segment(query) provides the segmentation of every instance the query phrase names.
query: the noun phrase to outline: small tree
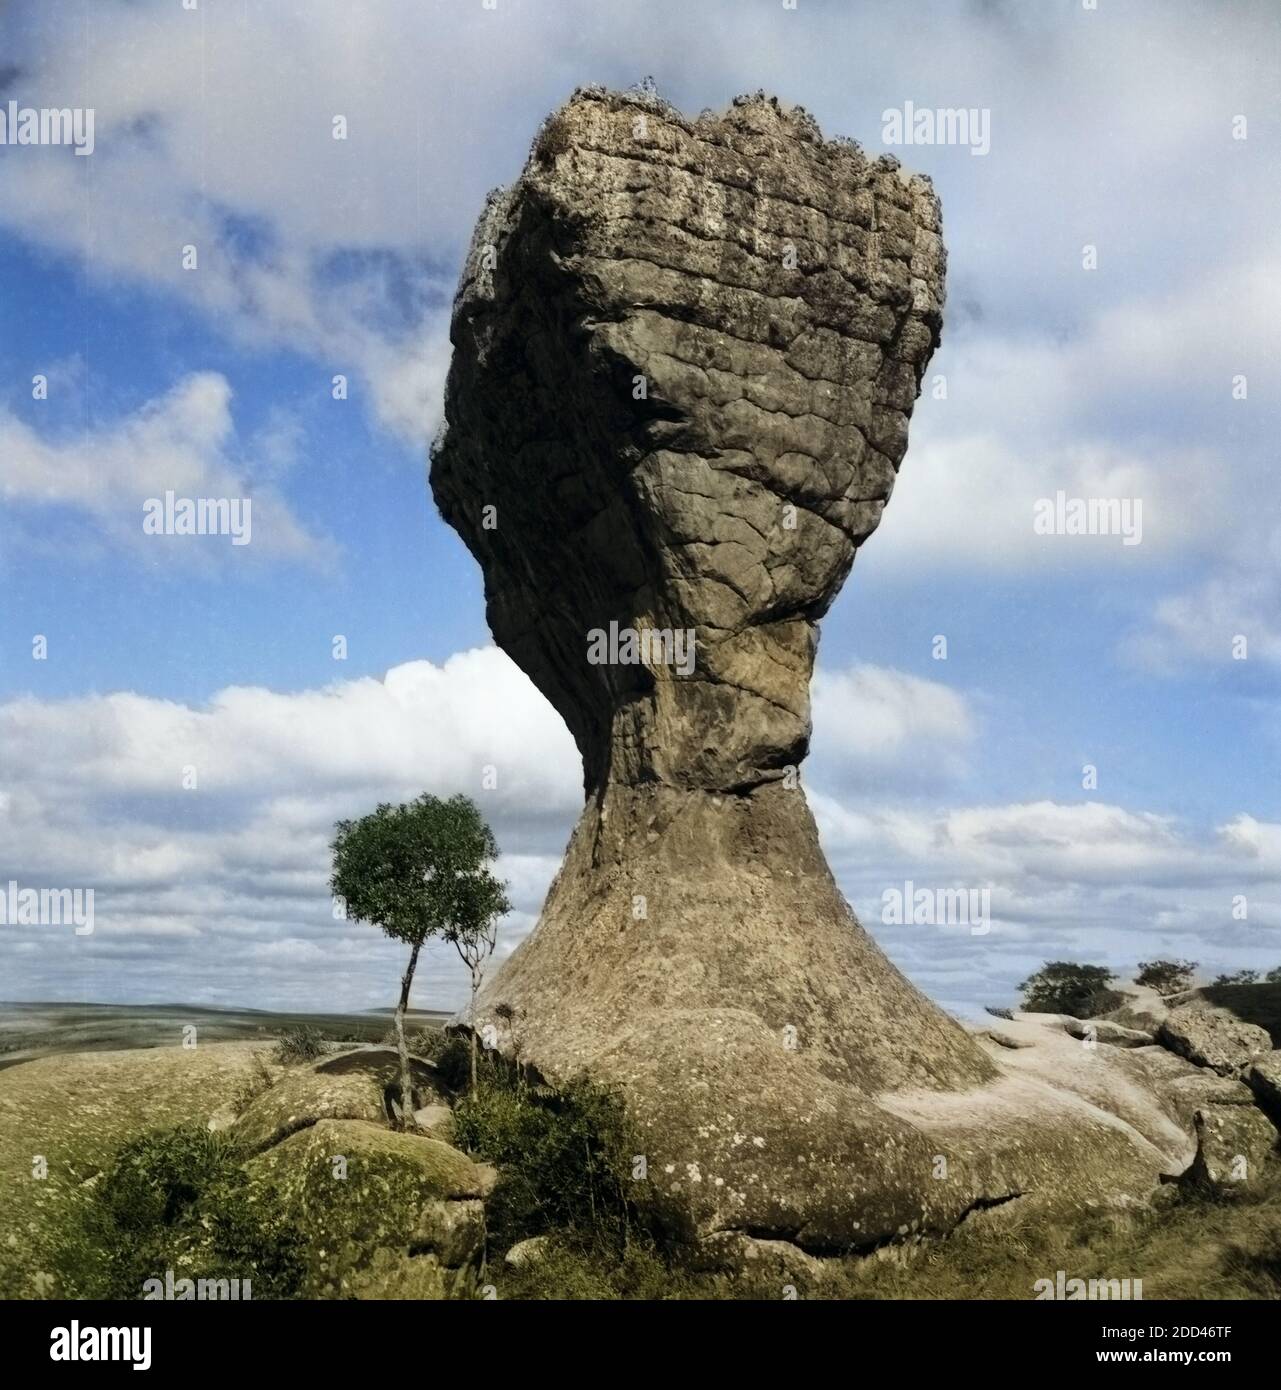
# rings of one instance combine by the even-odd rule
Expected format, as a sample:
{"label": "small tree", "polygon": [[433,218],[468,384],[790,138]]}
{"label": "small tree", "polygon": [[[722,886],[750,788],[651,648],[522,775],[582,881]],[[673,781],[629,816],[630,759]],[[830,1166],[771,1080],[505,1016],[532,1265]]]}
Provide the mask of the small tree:
{"label": "small tree", "polygon": [[1219,974],[1213,982],[1214,986],[1248,985],[1257,983],[1259,979],[1259,971],[1251,969],[1243,969],[1235,972]]}
{"label": "small tree", "polygon": [[492,833],[473,801],[459,794],[445,801],[427,794],[399,807],[384,803],[360,819],[337,822],[333,844],[332,891],[345,902],[348,917],[371,923],[411,948],[394,1017],[400,1065],[402,1125],[412,1112],[412,1081],[404,1023],[420,949],[433,935],[452,940],[472,937],[509,909],[504,886],[489,870],[499,851]]}
{"label": "small tree", "polygon": [[1281,984],[1281,967],[1275,967],[1267,973],[1264,979],[1264,983],[1275,984]]}
{"label": "small tree", "polygon": [[1153,988],[1163,995],[1178,993],[1191,988],[1197,963],[1193,961],[1159,959],[1146,962],[1139,962],[1135,982],[1139,985]]}
{"label": "small tree", "polygon": [[474,1095],[477,1085],[477,1062],[476,1001],[486,965],[496,946],[498,916],[508,909],[505,899],[502,908],[483,922],[478,922],[469,930],[455,929],[446,933],[469,972],[470,986],[469,1022],[470,1026],[470,1090]]}
{"label": "small tree", "polygon": [[1108,988],[1108,983],[1116,975],[1106,967],[1059,961],[1048,963],[1018,986],[1024,995],[1024,1009],[1033,1012],[1057,1012],[1080,1018],[1094,1017],[1119,1006],[1124,1000],[1118,992]]}

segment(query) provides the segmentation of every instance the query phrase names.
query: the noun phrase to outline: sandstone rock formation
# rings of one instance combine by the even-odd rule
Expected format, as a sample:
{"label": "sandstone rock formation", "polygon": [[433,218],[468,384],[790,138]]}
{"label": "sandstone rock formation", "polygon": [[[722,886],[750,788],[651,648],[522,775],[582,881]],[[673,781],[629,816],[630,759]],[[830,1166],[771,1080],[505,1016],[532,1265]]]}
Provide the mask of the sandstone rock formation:
{"label": "sandstone rock formation", "polygon": [[865,1248],[906,1233],[946,1230],[970,1210],[1041,1192],[1081,1203],[1144,1190],[1194,1154],[1190,1135],[1147,1090],[1140,1048],[1094,1052],[1076,1091],[1064,1091],[1053,1048],[1085,1049],[1058,1030],[1038,1029],[1038,1047],[983,1046],[911,987],[855,920],[828,871],[796,772],[810,741],[809,685],[820,620],[882,516],[905,452],[909,414],[941,329],[945,262],[937,202],[928,181],[821,134],[808,114],[759,96],[691,121],[650,95],[580,91],[545,123],[519,181],[489,199],[475,233],[454,309],[445,427],[432,452],[431,485],[439,508],[482,565],[491,631],[566,719],[582,754],[587,804],[536,928],[482,992],[479,1022],[553,1079],[585,1070],[622,1086],[641,1132],[653,1200],[689,1233],[787,1239],[813,1251]]}

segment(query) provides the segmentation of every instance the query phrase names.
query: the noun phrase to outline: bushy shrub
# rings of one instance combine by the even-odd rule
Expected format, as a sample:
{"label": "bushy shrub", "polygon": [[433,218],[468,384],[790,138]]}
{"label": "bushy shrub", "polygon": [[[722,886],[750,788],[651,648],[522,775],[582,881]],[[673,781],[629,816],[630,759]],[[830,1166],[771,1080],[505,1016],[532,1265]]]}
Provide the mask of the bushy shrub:
{"label": "bushy shrub", "polygon": [[454,1109],[455,1143],[499,1167],[500,1179],[486,1206],[490,1235],[499,1250],[529,1236],[556,1230],[579,1242],[622,1250],[639,1223],[639,1211],[630,1193],[632,1155],[635,1150],[620,1099],[614,1093],[583,1079],[557,1091],[532,1081],[517,1068],[491,1054],[486,1057],[476,1091],[463,1097]]}
{"label": "bushy shrub", "polygon": [[1178,993],[1191,988],[1197,963],[1192,961],[1158,959],[1139,963],[1135,981],[1137,985],[1154,988],[1163,995]]}
{"label": "bushy shrub", "polygon": [[146,1132],[124,1143],[64,1238],[58,1262],[62,1291],[75,1298],[141,1299],[145,1282],[174,1269],[176,1277],[251,1280],[253,1298],[289,1297],[303,1277],[302,1239],[267,1198],[250,1202],[247,1177],[239,1165],[239,1156],[228,1140],[196,1125]]}
{"label": "bushy shrub", "polygon": [[1061,1013],[1079,1018],[1095,1017],[1118,1007],[1124,1002],[1124,995],[1107,987],[1116,974],[1105,967],[1072,962],[1058,961],[1048,963],[1018,986],[1024,995],[1024,1009],[1031,1012]]}
{"label": "bushy shrub", "polygon": [[284,1030],[281,1034],[275,1050],[276,1060],[286,1065],[312,1061],[324,1056],[328,1049],[328,1044],[319,1030],[309,1025],[298,1025]]}

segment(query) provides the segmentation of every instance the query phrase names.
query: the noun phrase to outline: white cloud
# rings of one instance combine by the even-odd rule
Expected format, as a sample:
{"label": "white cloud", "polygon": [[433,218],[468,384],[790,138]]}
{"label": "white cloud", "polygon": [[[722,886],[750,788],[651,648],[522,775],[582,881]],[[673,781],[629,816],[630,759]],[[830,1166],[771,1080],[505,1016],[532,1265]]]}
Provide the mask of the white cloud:
{"label": "white cloud", "polygon": [[[48,701],[25,697],[0,704],[0,881],[96,889],[94,935],[63,940],[55,927],[0,928],[0,954],[22,955],[23,965],[6,973],[6,993],[37,997],[71,993],[252,1003],[307,1003],[356,1008],[387,1002],[398,951],[367,926],[335,920],[328,891],[329,841],[335,820],[429,790],[441,795],[463,792],[477,799],[506,851],[500,864],[515,903],[503,952],[531,927],[582,801],[581,765],[571,738],[550,706],[506,656],[491,646],[455,655],[440,666],[422,660],[392,668],[383,680],[357,679],[295,694],[232,686],[199,707],[127,693]],[[461,979],[447,951],[433,953],[418,1002],[455,1003]],[[181,789],[182,771],[195,767],[196,789]],[[487,767],[497,774],[497,787],[486,790],[481,782]],[[141,950],[149,956],[141,975],[132,966]]]}
{"label": "white cloud", "polygon": [[[0,406],[0,490],[8,503],[69,509],[94,525],[98,534],[147,554],[165,547],[167,558],[205,562],[262,553],[293,559],[320,559],[329,548],[297,519],[273,482],[292,462],[292,434],[278,416],[271,433],[243,447],[236,440],[230,384],[219,373],[204,372],[187,375],[171,391],[129,415],[58,441],[46,438]],[[144,504],[172,490],[176,498],[251,501],[247,544],[234,547],[229,537],[144,535]]]}
{"label": "white cloud", "polygon": [[976,732],[976,721],[965,698],[945,685],[889,668],[860,664],[832,671],[820,665],[812,685],[813,765],[821,765],[828,776],[862,775],[870,770],[918,771],[935,778],[957,774]]}
{"label": "white cloud", "polygon": [[[95,888],[95,934],[81,939],[48,927],[0,929],[7,994],[28,997],[121,997],[358,1009],[387,1002],[399,962],[398,950],[365,925],[335,920],[326,884],[333,821],[423,791],[472,794],[496,829],[515,908],[503,930],[503,955],[532,927],[582,802],[580,759],[560,719],[508,657],[490,646],[458,654],[440,665],[421,660],[393,668],[382,681],[364,678],[292,693],[230,686],[199,707],[127,693],[57,700],[15,699],[0,705],[0,882]],[[828,790],[809,793],[837,877],[869,927],[904,968],[954,1006],[1007,1000],[1017,980],[1047,957],[1074,953],[1121,966],[1164,949],[1224,967],[1281,960],[1281,826],[1244,813],[1202,836],[1166,816],[1095,802],[1038,802],[934,809],[844,786],[875,771],[897,788],[928,747],[934,760],[963,756],[979,731],[968,700],[938,683],[866,665],[823,673],[816,682],[817,750],[809,768]],[[882,891],[909,878],[922,885],[990,887],[996,923],[989,936],[883,927],[877,918]],[[450,1006],[462,998],[463,976],[444,951],[430,955],[418,1002]],[[1249,923],[1233,923],[1228,906],[1237,892],[1250,897]],[[197,789],[181,790],[181,771],[196,767]],[[497,788],[482,785],[485,768],[497,771]]]}
{"label": "white cloud", "polygon": [[[344,0],[182,7],[162,0],[69,0],[55,10],[15,4],[12,90],[28,103],[93,106],[98,145],[90,160],[34,148],[4,162],[0,222],[43,249],[82,256],[92,276],[161,289],[204,308],[225,332],[306,352],[334,372],[348,363],[371,385],[370,405],[381,422],[421,443],[440,414],[432,371],[401,391],[384,383],[386,353],[404,362],[440,353],[460,251],[488,188],[515,176],[541,117],[582,81],[627,85],[652,71],[662,91],[692,112],[762,85],[815,110],[829,132],[851,134],[879,152],[882,110],[910,98],[920,106],[972,104],[992,109],[993,152],[982,160],[942,146],[899,151],[937,179],[947,212],[955,287],[1043,322],[1077,311],[1091,290],[1069,267],[1085,240],[1101,245],[1098,300],[1110,304],[1118,275],[1158,296],[1173,282],[1207,282],[1218,264],[1270,243],[1273,228],[1257,192],[1275,177],[1276,150],[1258,131],[1245,143],[1230,139],[1233,113],[1266,110],[1272,95],[1268,65],[1239,63],[1240,52],[1264,52],[1276,36],[1264,7],[1232,6],[1208,30],[1201,17],[1142,5],[1106,15],[1064,11],[1029,19],[999,6],[924,0],[910,33],[891,10],[812,5],[743,7],[737,0],[640,0],[612,5],[608,25],[599,24],[599,1],[408,6],[397,0],[366,0],[356,15]],[[1154,358],[1194,357],[1200,338],[1177,339],[1130,311],[1118,329]],[[199,272],[180,270],[179,249],[193,243],[202,251]],[[347,119],[348,140],[332,139],[334,116]],[[1151,227],[1160,251],[1132,233]],[[1217,214],[1226,205],[1243,211],[1228,222]],[[1225,331],[1208,298],[1213,330]]]}
{"label": "white cloud", "polygon": [[[821,838],[839,881],[864,923],[903,969],[952,1007],[971,1010],[984,1003],[1012,1003],[1017,983],[1046,959],[1069,958],[1101,963],[1123,973],[1145,958],[1171,954],[1200,961],[1206,972],[1281,964],[1281,826],[1243,814],[1202,834],[1168,816],[1092,801],[1068,805],[1046,801],[933,809],[909,804],[869,806],[811,793]],[[880,923],[883,894],[908,882],[926,889],[969,888],[990,893],[992,924],[988,934],[971,934],[965,925],[938,927],[891,926]],[[1247,917],[1233,915],[1240,897],[1246,900]]]}

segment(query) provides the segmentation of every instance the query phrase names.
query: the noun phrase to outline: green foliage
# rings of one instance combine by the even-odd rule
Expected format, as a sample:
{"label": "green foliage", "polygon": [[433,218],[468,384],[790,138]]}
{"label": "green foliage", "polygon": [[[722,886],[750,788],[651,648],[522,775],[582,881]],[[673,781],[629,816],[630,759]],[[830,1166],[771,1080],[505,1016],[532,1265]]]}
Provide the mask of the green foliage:
{"label": "green foliage", "polygon": [[1243,969],[1235,972],[1219,974],[1213,981],[1213,986],[1226,986],[1251,985],[1259,982],[1259,971],[1251,969]]}
{"label": "green foliage", "polygon": [[282,1032],[275,1049],[275,1059],[285,1065],[313,1061],[325,1055],[328,1049],[326,1041],[319,1030],[309,1025],[300,1025],[287,1028]]}
{"label": "green foliage", "polygon": [[261,1052],[254,1054],[249,1071],[237,1085],[232,1098],[232,1108],[237,1116],[243,1113],[256,1099],[267,1091],[278,1080],[278,1074],[267,1061]]}
{"label": "green foliage", "polygon": [[[434,1063],[438,1077],[449,1092],[458,1093],[467,1088],[470,1068],[470,1048],[468,1038],[455,1030],[442,1030],[432,1035],[431,1048],[420,1053]],[[498,1063],[487,1063],[491,1075]]]}
{"label": "green foliage", "polygon": [[1269,971],[1264,978],[1265,982],[1271,984],[1281,984],[1281,967],[1276,967]]}
{"label": "green foliage", "polygon": [[1024,1009],[1033,1012],[1061,1013],[1080,1018],[1094,1017],[1118,1007],[1124,998],[1119,992],[1108,988],[1108,983],[1116,974],[1105,967],[1062,961],[1048,963],[1018,986],[1024,995]]}
{"label": "green foliage", "polygon": [[1178,993],[1192,987],[1197,961],[1156,959],[1139,963],[1135,981],[1138,985],[1153,988],[1163,995]]}
{"label": "green foliage", "polygon": [[141,1299],[145,1281],[174,1270],[176,1277],[251,1280],[253,1297],[289,1297],[297,1288],[303,1275],[302,1238],[272,1205],[247,1201],[247,1179],[239,1165],[239,1155],[224,1138],[196,1125],[146,1132],[126,1142],[63,1237],[57,1262],[62,1288],[72,1298]]}
{"label": "green foliage", "polygon": [[504,887],[488,870],[499,851],[494,836],[473,801],[460,795],[444,800],[425,794],[399,807],[384,803],[363,818],[338,822],[333,843],[332,891],[344,901],[349,917],[373,923],[393,938],[415,946],[438,934],[449,940],[475,932],[510,910]]}
{"label": "green foliage", "polygon": [[619,1097],[587,1080],[574,1081],[559,1091],[532,1082],[511,1064],[487,1054],[476,1091],[460,1099],[454,1110],[455,1144],[499,1166],[500,1179],[486,1206],[491,1239],[500,1250],[526,1237],[559,1230],[578,1243],[618,1251],[625,1249],[640,1215],[630,1195],[632,1154],[636,1151]]}

